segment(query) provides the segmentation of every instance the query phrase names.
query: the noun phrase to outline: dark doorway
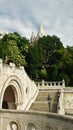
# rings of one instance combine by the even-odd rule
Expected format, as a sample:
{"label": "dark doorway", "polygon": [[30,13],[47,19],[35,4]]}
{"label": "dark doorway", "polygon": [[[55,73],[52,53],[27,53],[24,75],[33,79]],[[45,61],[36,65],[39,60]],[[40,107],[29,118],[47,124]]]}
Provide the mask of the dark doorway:
{"label": "dark doorway", "polygon": [[15,95],[14,91],[13,86],[8,86],[5,91],[4,94],[2,106],[2,108],[7,109],[16,109],[15,99]]}
{"label": "dark doorway", "polygon": [[8,105],[7,101],[3,101],[2,108],[4,109],[8,109]]}

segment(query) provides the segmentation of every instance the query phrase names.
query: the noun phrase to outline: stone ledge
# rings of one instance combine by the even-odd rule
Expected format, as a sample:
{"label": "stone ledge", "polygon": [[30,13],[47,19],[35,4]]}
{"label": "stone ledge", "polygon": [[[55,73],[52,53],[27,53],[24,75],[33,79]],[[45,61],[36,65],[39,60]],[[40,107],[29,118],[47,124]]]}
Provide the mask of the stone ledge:
{"label": "stone ledge", "polygon": [[0,118],[3,118],[5,114],[5,117],[9,117],[11,114],[14,115],[15,115],[15,114],[19,116],[22,115],[23,115],[24,118],[24,115],[28,115],[31,116],[29,115],[36,116],[41,116],[42,118],[42,116],[54,119],[59,120],[63,120],[61,121],[67,122],[73,124],[73,117],[71,116],[65,115],[61,115],[54,113],[41,112],[39,111],[40,112],[36,111],[29,110],[31,111],[17,110],[0,110]]}

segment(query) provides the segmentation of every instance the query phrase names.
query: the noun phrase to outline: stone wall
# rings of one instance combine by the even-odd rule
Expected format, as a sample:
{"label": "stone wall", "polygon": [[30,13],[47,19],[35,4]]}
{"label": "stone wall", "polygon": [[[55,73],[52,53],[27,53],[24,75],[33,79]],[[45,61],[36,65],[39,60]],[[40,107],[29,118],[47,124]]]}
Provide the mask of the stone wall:
{"label": "stone wall", "polygon": [[[15,97],[14,96],[15,100],[15,102],[14,100],[16,107],[16,109],[20,110],[24,110],[24,109],[28,110],[29,108],[29,107],[36,97],[36,96],[38,92],[38,90],[34,82],[34,81],[31,80],[25,71],[23,66],[21,66],[18,68],[17,69],[14,63],[10,63],[9,65],[3,64],[1,58],[0,60],[0,108],[2,108],[2,105],[4,98],[5,93],[8,87],[12,89]],[[7,95],[6,93],[6,95],[5,98]],[[8,101],[7,102],[10,104]],[[8,97],[7,98],[8,100]]]}
{"label": "stone wall", "polygon": [[[15,64],[12,63],[11,62],[9,66],[2,63],[2,60],[0,60],[0,130],[72,130],[73,128],[73,118],[69,116],[63,115],[65,114],[73,114],[73,89],[69,87],[67,88],[66,89],[64,80],[61,82],[43,82],[37,85],[31,80],[25,71],[22,65],[18,68],[16,68]],[[45,94],[44,92],[51,94],[52,98],[54,93],[59,97],[55,98],[58,100],[54,102],[54,98],[52,104],[56,103],[57,109],[57,113],[59,114],[52,113],[31,111],[28,111],[32,103],[34,103],[37,98],[38,95],[40,90]],[[2,110],[2,104],[4,100],[7,100],[7,102],[9,106],[8,110]],[[9,110],[13,108],[13,109],[15,108],[17,110]],[[29,112],[27,112],[23,111],[25,110]],[[60,115],[61,113],[62,115]],[[47,98],[46,99],[47,101]]]}
{"label": "stone wall", "polygon": [[22,111],[12,111],[8,110],[8,111],[3,110],[1,111],[0,112],[0,130],[72,130],[73,128],[73,118],[68,116],[63,116],[55,114],[50,113],[34,112],[30,111],[26,112]]}
{"label": "stone wall", "polygon": [[73,116],[73,88],[72,87],[68,87],[64,89],[64,102],[63,102],[66,115],[67,114],[72,114]]}
{"label": "stone wall", "polygon": [[[38,82],[36,83],[39,90],[39,91],[43,91],[45,93],[46,92],[52,97],[51,104],[53,102],[54,103],[55,102],[57,106],[58,106],[56,111],[57,111],[58,114],[66,114],[73,115],[73,87],[66,87],[65,85],[65,81],[64,80],[60,81],[57,81],[53,82],[55,81],[50,82],[46,82],[43,80],[42,82]],[[55,101],[55,97],[53,100],[54,93],[56,98],[57,97]],[[45,101],[47,102],[47,97]],[[51,112],[53,112],[52,109]],[[42,96],[44,96],[43,94]],[[47,96],[48,98],[48,95]],[[46,105],[45,106],[46,108]]]}
{"label": "stone wall", "polygon": [[[37,83],[35,85],[34,81],[31,80],[25,71],[24,67],[22,66],[21,66],[18,68],[17,69],[14,63],[11,63],[8,65],[2,63],[2,59],[0,59],[0,109],[2,109],[3,100],[7,100],[8,106],[9,104],[9,109],[14,108],[12,109],[21,110],[29,110],[29,109],[33,102],[34,103],[40,90],[43,90],[43,92],[48,92],[47,95],[51,93],[56,93],[57,95],[56,97],[59,96],[61,97],[55,98],[58,100],[52,100],[52,102],[53,106],[55,102],[56,106],[58,105],[57,110],[54,110],[58,112],[58,114],[73,114],[73,89],[69,87],[66,88],[65,86],[65,82],[64,80],[59,82],[47,82],[41,81],[43,82]],[[8,93],[13,94],[9,96],[8,97]],[[59,93],[61,95],[58,95]],[[51,95],[52,97],[54,96],[52,95]],[[46,101],[45,101],[46,103],[48,102]],[[13,96],[14,94],[14,98]],[[54,112],[53,110],[52,112]],[[46,99],[47,101],[47,98]]]}

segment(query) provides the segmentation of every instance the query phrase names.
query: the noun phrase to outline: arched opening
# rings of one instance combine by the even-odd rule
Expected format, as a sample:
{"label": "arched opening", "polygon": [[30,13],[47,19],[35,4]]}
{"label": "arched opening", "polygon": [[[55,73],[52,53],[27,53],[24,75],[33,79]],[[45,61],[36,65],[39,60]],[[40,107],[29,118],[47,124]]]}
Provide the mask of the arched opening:
{"label": "arched opening", "polygon": [[46,126],[44,130],[53,130],[50,126]]}
{"label": "arched opening", "polygon": [[29,123],[27,127],[27,130],[36,130],[35,125],[34,125],[31,123]]}
{"label": "arched opening", "polygon": [[21,130],[18,128],[20,128],[18,123],[15,121],[10,121],[7,126],[7,129],[5,130]]}
{"label": "arched opening", "polygon": [[8,86],[5,91],[4,93],[2,105],[2,109],[16,109],[15,100],[15,96],[14,91],[12,87],[13,86]]}

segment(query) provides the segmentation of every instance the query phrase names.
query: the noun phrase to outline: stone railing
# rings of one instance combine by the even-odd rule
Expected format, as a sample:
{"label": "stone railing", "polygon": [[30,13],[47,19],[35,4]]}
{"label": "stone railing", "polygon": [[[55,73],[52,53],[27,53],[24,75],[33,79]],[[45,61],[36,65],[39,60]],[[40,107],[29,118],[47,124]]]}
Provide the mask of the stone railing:
{"label": "stone railing", "polygon": [[27,111],[29,112],[21,111],[17,111],[13,110],[15,111],[7,110],[0,110],[0,130],[27,130],[31,128],[33,128],[30,130],[72,130],[73,128],[73,118],[69,116],[55,114],[51,113],[39,112]]}
{"label": "stone railing", "polygon": [[39,88],[43,88],[56,87],[65,87],[65,81],[64,80],[60,81],[47,82],[46,83],[43,79],[41,82],[36,82],[36,84]]}

